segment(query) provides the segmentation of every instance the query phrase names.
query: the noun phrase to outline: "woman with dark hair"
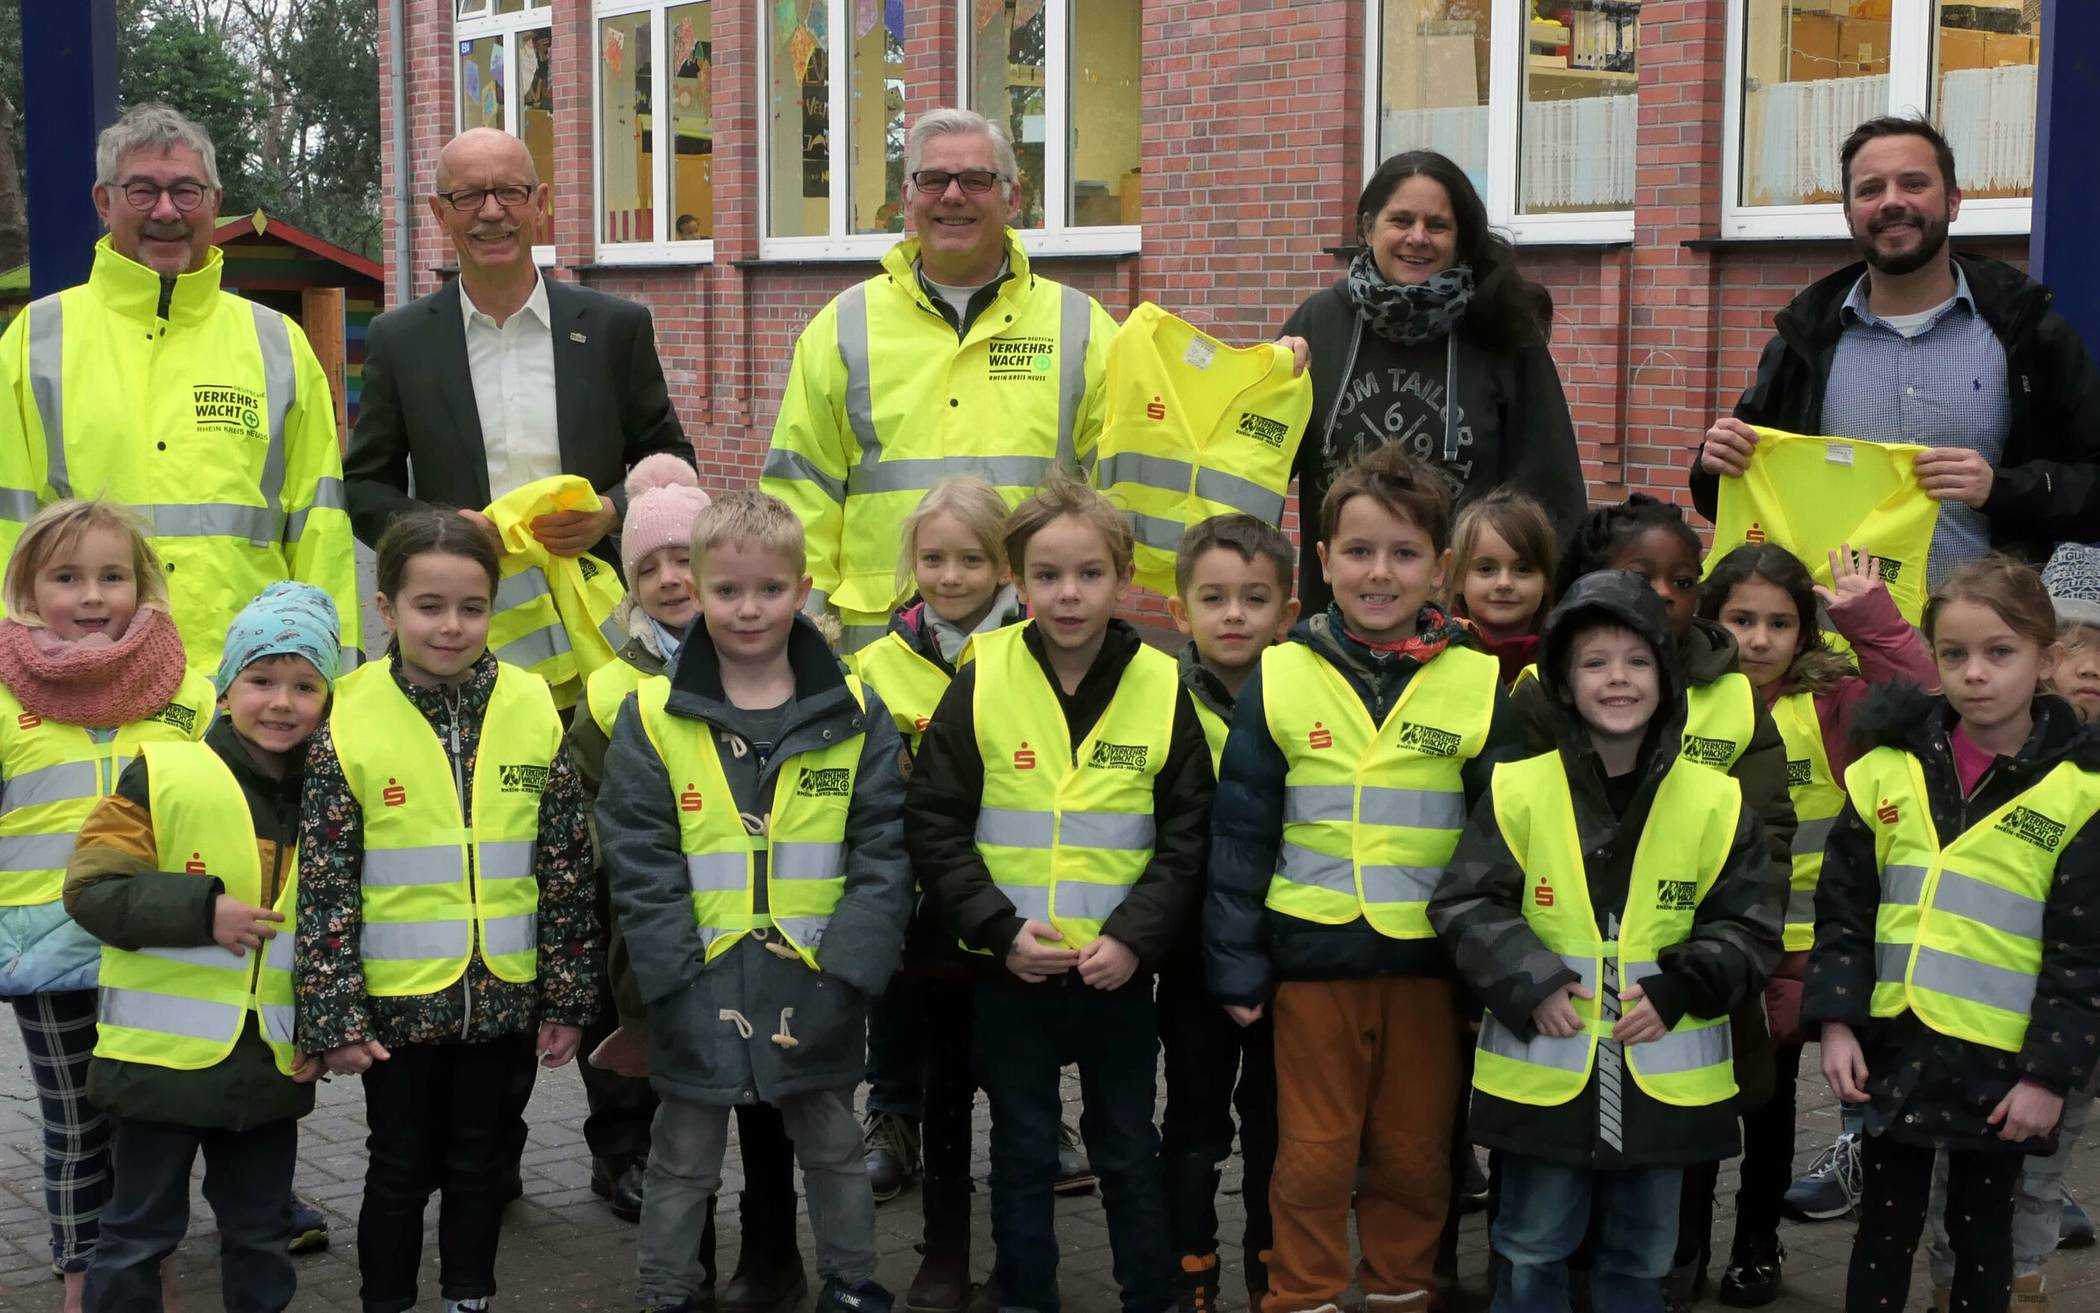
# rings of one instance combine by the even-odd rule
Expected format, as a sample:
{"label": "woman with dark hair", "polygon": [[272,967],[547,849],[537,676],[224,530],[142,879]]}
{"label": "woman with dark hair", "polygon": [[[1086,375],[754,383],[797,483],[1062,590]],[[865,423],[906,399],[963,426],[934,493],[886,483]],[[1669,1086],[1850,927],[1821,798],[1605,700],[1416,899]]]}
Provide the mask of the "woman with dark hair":
{"label": "woman with dark hair", "polygon": [[[1388,158],[1366,184],[1356,210],[1359,250],[1346,277],[1301,303],[1282,328],[1283,340],[1310,360],[1315,398],[1311,422],[1297,458],[1301,514],[1318,505],[1335,473],[1359,455],[1396,441],[1445,472],[1459,506],[1497,487],[1513,487],[1539,500],[1564,536],[1586,506],[1586,496],[1567,403],[1544,337],[1551,297],[1519,275],[1510,243],[1490,230],[1484,205],[1462,169],[1440,153],[1417,149]],[[1330,596],[1313,553],[1302,556],[1300,594],[1310,613],[1325,607]]]}

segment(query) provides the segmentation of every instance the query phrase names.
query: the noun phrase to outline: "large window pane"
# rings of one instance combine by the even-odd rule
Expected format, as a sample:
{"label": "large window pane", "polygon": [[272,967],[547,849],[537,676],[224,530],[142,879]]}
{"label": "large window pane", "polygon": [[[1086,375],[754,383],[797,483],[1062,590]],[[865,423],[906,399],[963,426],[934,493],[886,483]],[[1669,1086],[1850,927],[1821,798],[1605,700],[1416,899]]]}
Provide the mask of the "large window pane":
{"label": "large window pane", "polygon": [[[851,16],[849,131],[851,141],[849,231],[855,233],[902,231],[903,223],[899,205],[903,181],[904,149],[904,6],[896,0],[880,4],[872,0],[844,0],[838,12]],[[812,10],[824,7],[828,0],[812,0]]]}
{"label": "large window pane", "polygon": [[548,184],[548,207],[542,221],[539,239],[542,244],[554,244],[553,207],[555,182],[554,105],[551,81],[552,28],[539,28],[519,32],[514,40],[519,66],[521,136],[533,160],[541,181]]}
{"label": "large window pane", "polygon": [[647,12],[604,19],[599,25],[600,138],[599,155],[603,242],[612,243],[648,241],[653,238],[653,172],[651,156],[651,65],[647,56],[651,38],[650,16]]}
{"label": "large window pane", "polygon": [[674,241],[712,238],[712,151],[711,32],[709,4],[702,2],[669,7],[664,18],[668,44],[666,66],[671,74],[670,93],[674,136],[670,187],[673,228],[670,235]]}
{"label": "large window pane", "polygon": [[505,38],[496,36],[460,42],[460,64],[457,83],[460,100],[460,126],[462,130],[484,126],[501,129],[506,126],[504,85],[505,65],[503,50]]}
{"label": "large window pane", "polygon": [[1137,0],[1071,0],[1069,102],[1069,226],[1086,227],[1139,223],[1141,202],[1139,92],[1140,8]]}
{"label": "large window pane", "polygon": [[1947,137],[1955,158],[1959,185],[1966,198],[2032,196],[2033,180],[2041,6],[2035,2],[2020,6],[1934,3],[1937,20],[1933,82],[1933,119]]}
{"label": "large window pane", "polygon": [[1858,123],[1888,111],[1889,19],[1846,16],[1845,7],[1825,0],[1762,0],[1742,6],[1745,20],[1741,201],[1745,205],[1785,205],[1837,201],[1843,191],[1837,152],[1844,138]]}
{"label": "large window pane", "polygon": [[[825,235],[828,231],[828,205],[830,182],[829,63],[823,31],[813,31],[793,0],[765,8],[767,34],[768,180],[768,232],[775,237]],[[824,31],[829,31],[825,0],[811,0],[810,11]]]}
{"label": "large window pane", "polygon": [[1543,214],[1632,209],[1636,116],[1637,46],[1641,4],[1615,0],[1537,0],[1527,26],[1522,115],[1519,127],[1518,212]]}
{"label": "large window pane", "polygon": [[1382,46],[1378,58],[1379,77],[1378,154],[1382,158],[1407,150],[1425,148],[1440,151],[1466,171],[1478,190],[1487,191],[1489,74],[1494,0],[1384,0],[1382,11]]}
{"label": "large window pane", "polygon": [[1023,208],[1015,223],[1022,229],[1039,229],[1045,225],[1044,201],[1045,151],[1047,142],[1046,61],[1047,6],[1044,0],[973,0],[967,10],[974,27],[968,42],[972,63],[970,82],[972,107],[1005,129],[1015,148],[1021,179]]}

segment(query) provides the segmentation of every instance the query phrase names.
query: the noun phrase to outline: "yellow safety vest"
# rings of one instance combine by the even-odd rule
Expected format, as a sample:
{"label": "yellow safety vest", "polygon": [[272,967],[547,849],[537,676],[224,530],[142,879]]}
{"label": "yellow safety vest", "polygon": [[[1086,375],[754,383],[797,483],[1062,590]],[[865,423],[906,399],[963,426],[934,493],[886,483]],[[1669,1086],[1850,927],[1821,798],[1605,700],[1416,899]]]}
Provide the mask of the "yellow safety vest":
{"label": "yellow safety vest", "polygon": [[[1569,999],[1585,1026],[1575,1037],[1520,1039],[1490,1013],[1484,1017],[1477,1044],[1474,1086],[1495,1097],[1536,1106],[1556,1106],[1574,1099],[1588,1084],[1600,1041],[1609,1038],[1614,1019],[1600,1004],[1657,973],[1659,952],[1688,939],[1698,908],[1723,870],[1740,820],[1740,786],[1725,774],[1675,762],[1659,786],[1636,850],[1618,938],[1605,939],[1590,898],[1580,835],[1563,763],[1554,752],[1495,768],[1493,794],[1496,823],[1525,874],[1521,907],[1526,923],[1596,997]],[[1623,1048],[1627,1066],[1641,1091],[1661,1103],[1688,1107],[1718,1104],[1737,1093],[1729,1019],[1685,1016],[1662,1039]]]}
{"label": "yellow safety vest", "polygon": [[1725,773],[1730,771],[1748,746],[1754,732],[1757,706],[1757,693],[1745,675],[1733,671],[1707,684],[1687,686],[1687,719],[1680,745],[1681,757]]}
{"label": "yellow safety vest", "polygon": [[460,979],[475,951],[499,979],[520,983],[536,979],[538,886],[534,859],[541,797],[564,730],[544,681],[515,667],[501,666],[484,715],[473,771],[470,827],[462,817],[463,780],[429,722],[399,689],[387,664],[375,662],[338,682],[329,725],[348,785],[360,807],[364,826],[360,944],[367,993],[378,997],[432,994]]}
{"label": "yellow safety vest", "polygon": [[78,832],[99,799],[114,792],[119,777],[145,742],[201,740],[213,716],[216,695],[210,682],[194,670],[187,672],[172,701],[148,717],[115,729],[91,729],[48,720],[26,710],[6,686],[0,683],[0,906],[42,905],[59,900]]}
{"label": "yellow safety vest", "polygon": [[1917,758],[1899,749],[1881,746],[1858,758],[1846,772],[1847,792],[1856,811],[1872,830],[1882,889],[1875,929],[1874,1017],[1892,1017],[1908,1011],[1942,1034],[2014,1053],[2023,1045],[2042,959],[2044,918],[2058,858],[2100,807],[2100,775],[2061,763],[2027,790],[1977,821],[1942,848],[1932,819],[1926,786]]}
{"label": "yellow safety vest", "polygon": [[1708,570],[1737,545],[1768,542],[1787,547],[1825,587],[1831,583],[1829,553],[1846,544],[1875,556],[1880,575],[1905,619],[1918,625],[1928,593],[1927,562],[1940,507],[1919,489],[1913,470],[1914,457],[1929,448],[1913,444],[1888,444],[1757,428],[1758,441],[1744,476],[1720,479],[1713,549],[1707,555]]}
{"label": "yellow safety vest", "polygon": [[1063,948],[1079,949],[1094,941],[1151,862],[1155,835],[1154,783],[1170,748],[1179,676],[1175,659],[1143,646],[1131,658],[1106,709],[1080,743],[1073,745],[1057,693],[1022,637],[1030,622],[975,636],[977,679],[973,692],[974,732],[983,767],[983,797],[975,828],[975,848],[1018,916],[1050,923],[1063,932]]}
{"label": "yellow safety vest", "polygon": [[[904,637],[893,631],[846,657],[846,666],[878,693],[909,749],[915,754],[931,717],[952,680],[950,673],[915,650]],[[970,659],[971,647],[968,643],[958,655],[958,667]]]}
{"label": "yellow safety vest", "polygon": [[586,702],[590,715],[609,741],[613,732],[619,708],[629,693],[633,693],[644,677],[643,672],[624,660],[616,660],[593,671],[586,681]]}
{"label": "yellow safety vest", "polygon": [[1271,525],[1280,524],[1293,462],[1313,405],[1311,373],[1294,377],[1291,352],[1269,343],[1245,348],[1229,347],[1147,301],[1129,314],[1108,352],[1106,419],[1099,441],[1096,483],[1131,522],[1136,542],[1136,582],[1164,595],[1174,592],[1176,552],[1185,529],[1211,517],[1243,511]]}
{"label": "yellow safety vest", "polygon": [[191,667],[208,676],[217,667],[231,618],[270,582],[292,579],[314,584],[334,597],[347,669],[356,659],[360,606],[329,382],[299,326],[276,311],[221,290],[222,256],[214,247],[203,269],[181,275],[168,288],[156,272],[115,252],[106,235],[97,246],[89,281],[31,303],[0,338],[0,559],[4,559],[39,507],[67,497],[107,496],[146,517]]}
{"label": "yellow safety vest", "polygon": [[[193,947],[150,947],[129,951],[106,945],[101,950],[96,1057],[182,1070],[214,1067],[231,1053],[251,1012],[280,1072],[290,1075],[296,1063],[292,969],[297,901],[295,852],[281,860],[285,883],[270,906],[285,917],[262,949],[236,954],[214,943]],[[158,871],[219,879],[225,895],[249,906],[262,906],[266,890],[250,810],[237,778],[213,749],[198,742],[155,742],[144,745]]]}
{"label": "yellow safety vest", "polygon": [[1191,693],[1190,700],[1204,733],[1213,765],[1214,778],[1221,770],[1223,752],[1231,724],[1207,705],[1203,700]]}
{"label": "yellow safety vest", "polygon": [[1430,939],[1426,905],[1452,854],[1467,817],[1461,770],[1484,747],[1500,682],[1497,660],[1468,647],[1452,646],[1416,670],[1382,724],[1373,723],[1358,694],[1329,662],[1303,643],[1288,642],[1263,652],[1261,672],[1267,729],[1287,762],[1282,842],[1265,903],[1270,910],[1317,924],[1342,925],[1363,918],[1381,934],[1394,939]]}
{"label": "yellow safety vest", "polygon": [[1845,793],[1832,772],[1812,694],[1801,690],[1777,699],[1770,709],[1786,748],[1788,789],[1798,823],[1791,849],[1791,875],[1783,944],[1788,952],[1806,951],[1814,946],[1815,896],[1829,835],[1843,809]]}
{"label": "yellow safety vest", "polygon": [[[799,753],[778,763],[770,812],[763,818],[764,833],[750,833],[723,770],[712,726],[667,713],[670,680],[659,676],[643,679],[637,693],[642,724],[677,794],[680,834],[696,927],[702,938],[706,961],[713,961],[751,931],[775,931],[815,971],[827,924],[844,890],[845,836],[865,733],[842,737],[820,751]],[[848,675],[846,685],[863,709],[866,702],[858,679]],[[765,910],[758,910],[757,891],[764,884]],[[865,716],[855,716],[855,730],[864,729]]]}
{"label": "yellow safety vest", "polygon": [[1102,419],[1100,384],[1115,323],[1090,296],[1037,275],[1012,231],[1007,232],[1008,279],[961,339],[925,295],[914,267],[920,242],[908,238],[887,253],[881,274],[845,291],[817,314],[798,339],[759,486],[795,509],[805,528],[814,602],[828,602],[847,623],[845,651],[876,640],[908,590],[896,578],[900,526],[935,482],[953,475],[974,474],[1000,490],[1010,506],[1028,495],[1054,465],[1076,475],[1091,464]]}
{"label": "yellow safety vest", "polygon": [[627,637],[613,615],[626,591],[613,567],[588,553],[564,558],[547,551],[531,533],[530,524],[542,515],[565,511],[597,511],[601,501],[587,480],[566,474],[539,480],[514,490],[485,509],[505,549],[487,643],[498,660],[533,673],[548,683],[558,709],[573,706],[592,672],[614,662]]}

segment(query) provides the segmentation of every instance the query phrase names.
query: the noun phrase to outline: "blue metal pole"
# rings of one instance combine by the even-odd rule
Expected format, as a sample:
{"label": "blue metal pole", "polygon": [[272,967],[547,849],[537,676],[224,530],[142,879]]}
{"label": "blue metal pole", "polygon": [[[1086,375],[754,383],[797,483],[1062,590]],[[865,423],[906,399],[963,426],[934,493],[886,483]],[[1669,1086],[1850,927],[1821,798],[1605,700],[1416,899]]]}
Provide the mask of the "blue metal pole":
{"label": "blue metal pole", "polygon": [[2100,119],[2100,5],[2090,0],[2043,0],[2040,52],[2034,193],[2030,256],[2034,276],[2048,284],[2055,293],[2054,306],[2094,348],[2100,348],[2100,244],[2091,239],[2095,216],[2100,214],[2100,170],[2093,166],[2090,125]]}
{"label": "blue metal pole", "polygon": [[32,296],[40,297],[86,280],[101,227],[91,199],[95,176],[94,146],[99,132],[118,116],[116,0],[20,0],[23,44],[23,114],[26,139],[27,197]]}

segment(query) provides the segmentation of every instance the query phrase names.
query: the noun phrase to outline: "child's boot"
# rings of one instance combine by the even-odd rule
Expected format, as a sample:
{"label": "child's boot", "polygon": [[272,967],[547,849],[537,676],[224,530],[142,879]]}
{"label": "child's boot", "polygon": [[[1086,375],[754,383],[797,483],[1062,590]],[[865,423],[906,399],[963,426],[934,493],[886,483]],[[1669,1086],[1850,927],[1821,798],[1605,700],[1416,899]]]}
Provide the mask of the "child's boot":
{"label": "child's boot", "polygon": [[1950,1313],[1951,1307],[1951,1288],[1935,1286],[1932,1293],[1932,1306],[1935,1313]]}
{"label": "child's boot", "polygon": [[1219,1256],[1214,1252],[1207,1255],[1185,1255],[1181,1257],[1173,1281],[1177,1313],[1217,1313],[1219,1291]]}
{"label": "child's boot", "polygon": [[807,1290],[807,1280],[793,1227],[769,1233],[766,1228],[754,1227],[747,1211],[740,1240],[739,1258],[733,1275],[717,1294],[717,1307],[724,1313],[768,1313],[777,1305],[803,1297]]}
{"label": "child's boot", "polygon": [[2045,1279],[2043,1273],[2036,1273],[2016,1278],[2013,1284],[2010,1308],[2014,1313],[2048,1313],[2049,1299],[2045,1291]]}
{"label": "child's boot", "polygon": [[1366,1293],[1363,1306],[1364,1313],[1427,1313],[1431,1306],[1431,1295],[1426,1290],[1399,1294]]}
{"label": "child's boot", "polygon": [[815,1303],[814,1313],[892,1313],[893,1297],[887,1289],[871,1280],[850,1286],[834,1277],[826,1280]]}
{"label": "child's boot", "polygon": [[922,1204],[924,1211],[923,1260],[906,1294],[905,1307],[912,1313],[961,1313],[971,1295],[969,1210],[970,1184],[967,1178],[958,1181],[928,1175],[923,1181]]}

